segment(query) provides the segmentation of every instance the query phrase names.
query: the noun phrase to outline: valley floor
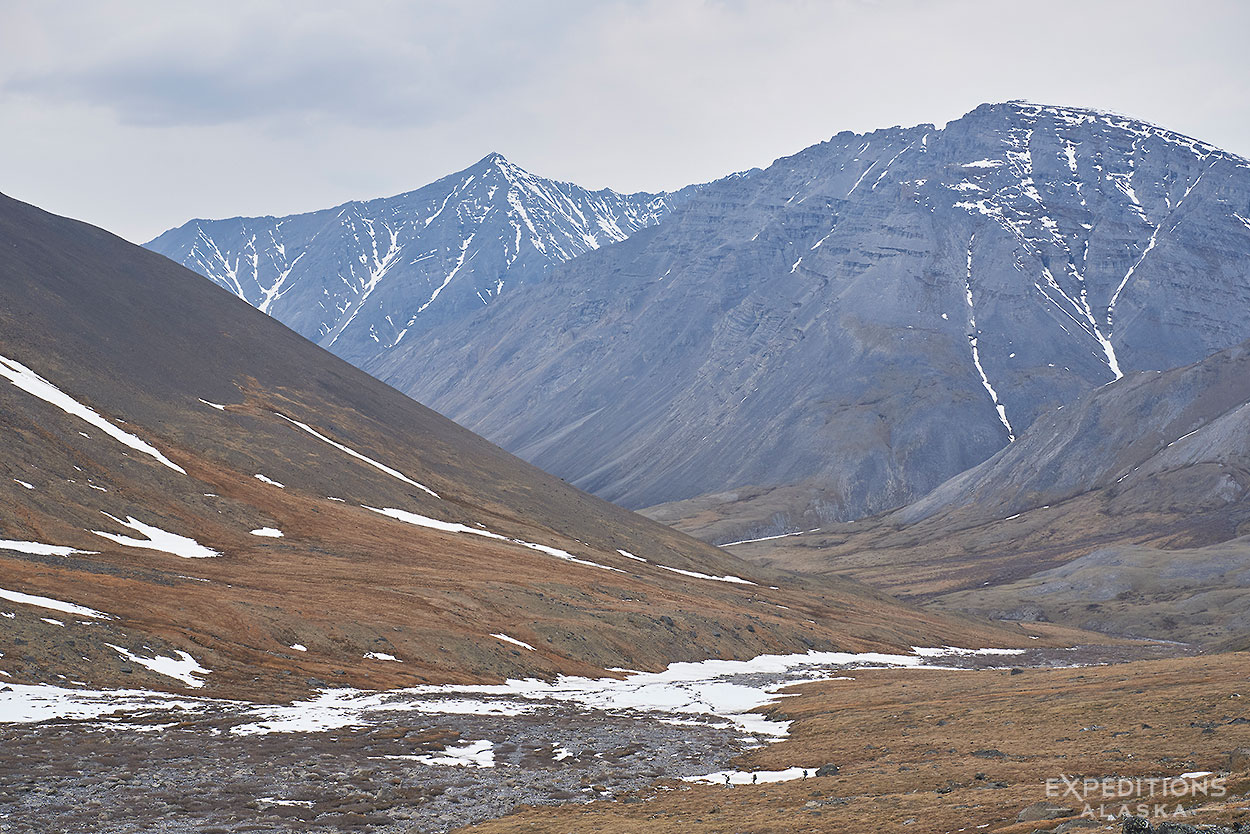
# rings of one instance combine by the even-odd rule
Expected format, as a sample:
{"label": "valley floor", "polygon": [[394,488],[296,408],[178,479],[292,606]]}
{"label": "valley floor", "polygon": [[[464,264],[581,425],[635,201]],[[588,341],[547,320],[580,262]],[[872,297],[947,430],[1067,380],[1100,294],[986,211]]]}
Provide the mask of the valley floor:
{"label": "valley floor", "polygon": [[493,834],[542,831],[613,832],[753,832],[987,832],[1025,834],[1038,831],[1121,830],[1121,822],[1100,817],[1139,813],[1144,803],[1156,824],[1164,819],[1193,825],[1215,823],[1239,830],[1250,821],[1250,654],[1225,654],[1069,668],[988,669],[979,671],[860,670],[849,680],[812,683],[769,715],[795,720],[789,739],[739,758],[736,766],[765,770],[797,765],[837,764],[837,774],[777,784],[724,787],[669,784],[637,794],[634,803],[604,802],[556,808],[531,808],[471,830]]}
{"label": "valley floor", "polygon": [[[618,679],[512,682],[499,686],[433,687],[384,693],[339,689],[285,708],[178,696],[97,694],[21,686],[0,687],[0,831],[307,831],[434,832],[475,823],[473,831],[778,831],[871,830],[879,823],[915,825],[908,831],[1035,830],[1008,825],[1022,806],[1045,799],[1045,779],[1070,774],[1165,774],[1247,767],[1232,751],[1250,747],[1250,730],[1240,698],[1250,661],[1244,654],[1185,658],[1182,646],[1143,643],[1064,649],[1045,647],[1056,635],[1043,633],[1038,648],[1018,653],[923,650],[911,655],[810,656],[675,665],[667,671]],[[736,769],[733,788],[681,780]],[[832,762],[836,775],[816,777],[816,769]],[[797,698],[778,690],[803,683]]]}

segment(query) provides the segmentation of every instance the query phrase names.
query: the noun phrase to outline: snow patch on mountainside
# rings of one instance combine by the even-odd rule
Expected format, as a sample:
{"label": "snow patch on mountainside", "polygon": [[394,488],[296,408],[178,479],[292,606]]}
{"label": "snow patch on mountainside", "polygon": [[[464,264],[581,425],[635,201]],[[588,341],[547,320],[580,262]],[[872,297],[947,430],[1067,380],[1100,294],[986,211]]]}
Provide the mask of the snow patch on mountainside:
{"label": "snow patch on mountainside", "polygon": [[73,398],[24,365],[0,355],[0,374],[18,388],[86,422],[126,446],[150,456],[165,466],[185,475],[185,470],[171,461],[155,448],[132,433],[124,431],[87,406]]}
{"label": "snow patch on mountainside", "polygon": [[665,566],[635,555],[627,551],[617,549],[617,552],[629,559],[651,565],[662,570],[694,578],[735,584],[756,585],[757,583],[733,575],[715,576],[698,572]]}
{"label": "snow patch on mountainside", "polygon": [[15,540],[0,540],[0,549],[24,553],[32,555],[57,556],[84,555],[94,554],[96,551],[86,551],[68,547],[35,542]]}
{"label": "snow patch on mountainside", "polygon": [[154,526],[146,524],[129,515],[125,521],[106,513],[101,513],[118,524],[137,532],[145,538],[137,538],[101,531],[92,531],[94,534],[128,547],[158,551],[185,558],[205,558],[220,557],[221,553],[201,545],[191,538],[166,531]]}
{"label": "snow patch on mountainside", "polygon": [[1000,401],[997,391],[991,384],[981,361],[979,347],[980,332],[977,328],[972,287],[973,248],[975,234],[970,238],[967,253],[967,270],[964,283],[965,297],[968,313],[968,337],[973,363],[980,377],[981,383],[988,393],[1001,422],[1007,430],[1009,442],[1014,442],[1016,438],[1004,406]]}
{"label": "snow patch on mountainside", "polygon": [[280,538],[284,535],[282,531],[276,528],[262,527],[250,531],[250,534],[254,536],[272,538]]}
{"label": "snow patch on mountainside", "polygon": [[111,615],[82,606],[47,597],[23,593],[0,588],[0,599],[4,599],[9,601],[97,619],[111,619]]}
{"label": "snow patch on mountainside", "polygon": [[536,651],[534,646],[502,633],[493,633],[491,636],[503,641],[531,651]]}
{"label": "snow patch on mountainside", "polygon": [[472,527],[459,523],[442,521],[395,508],[377,508],[361,505],[366,509],[409,524],[447,532],[465,533],[508,542],[542,552],[568,562],[620,573],[625,573],[619,569],[577,557],[561,549],[501,535],[482,528]]}
{"label": "snow patch on mountainside", "polygon": [[345,445],[333,440],[304,423],[300,422],[281,414],[274,412],[276,416],[296,426],[307,433],[360,461],[402,482],[421,490],[435,498],[440,496],[431,489],[399,472]]}

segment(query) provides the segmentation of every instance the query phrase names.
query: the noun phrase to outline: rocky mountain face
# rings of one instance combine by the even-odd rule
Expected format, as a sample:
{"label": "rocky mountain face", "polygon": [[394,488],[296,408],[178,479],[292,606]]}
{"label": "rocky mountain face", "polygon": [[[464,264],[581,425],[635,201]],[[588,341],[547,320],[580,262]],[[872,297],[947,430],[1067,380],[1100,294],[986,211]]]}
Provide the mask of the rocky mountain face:
{"label": "rocky mountain face", "polygon": [[637,508],[721,492],[696,511],[712,517],[723,511],[748,522],[718,527],[716,541],[863,516],[906,504],[1010,444],[1043,413],[1133,371],[1177,367],[1250,337],[1250,162],[1191,138],[1113,114],[1015,102],[983,106],[940,129],[927,125],[836,136],[766,169],[707,185],[662,220],[617,245],[580,256],[498,305],[488,305],[456,325],[438,326],[365,365],[374,374],[537,465],[616,503]]}
{"label": "rocky mountain face", "polygon": [[161,235],[146,246],[203,275],[322,346],[359,366],[410,340],[417,340],[432,325],[455,321],[500,299],[503,294],[541,277],[548,269],[583,253],[620,240],[664,217],[687,194],[621,194],[607,189],[595,191],[538,177],[492,153],[471,167],[412,192],[281,218],[272,217],[195,220]]}
{"label": "rocky mountain face", "polygon": [[96,687],[202,688],[210,694],[271,700],[337,684],[370,688],[604,672],[609,667],[656,669],[674,661],[829,648],[924,645],[977,640],[972,626],[927,614],[853,583],[801,579],[752,565],[575,489],[493,446],[325,351],[176,263],[93,228],[0,196],[0,510],[0,679],[6,683],[83,682]]}
{"label": "rocky mountain face", "polygon": [[[1185,503],[1195,515],[1204,506],[1233,508],[1250,516],[1250,506],[1241,501],[1250,489],[1250,343],[1243,343],[1191,366],[1170,371],[1138,373],[1042,415],[1019,441],[982,464],[955,477],[898,513],[899,520],[907,525],[961,508],[986,521],[1061,502],[1096,489],[1111,489],[1119,496],[1142,490],[1142,503],[1160,506]],[[1209,519],[1201,525],[1212,541],[1224,540],[1241,525],[1213,525]],[[1186,475],[1174,490],[1162,488],[1180,473]]]}
{"label": "rocky mountain face", "polygon": [[932,599],[935,605],[1010,619],[1045,619],[1121,634],[1210,643],[1245,635],[1250,588],[1250,341],[1218,353],[1194,365],[1163,372],[1136,372],[1042,415],[1013,444],[902,509],[872,518],[731,549],[762,563],[820,573],[852,575],[902,595]]}

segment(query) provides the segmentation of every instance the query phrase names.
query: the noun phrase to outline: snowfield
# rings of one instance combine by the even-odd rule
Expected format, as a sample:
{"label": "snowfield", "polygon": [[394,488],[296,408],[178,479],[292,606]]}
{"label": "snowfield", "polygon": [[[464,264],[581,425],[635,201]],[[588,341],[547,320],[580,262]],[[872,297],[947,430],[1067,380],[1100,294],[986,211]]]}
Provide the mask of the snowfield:
{"label": "snowfield", "polygon": [[[562,706],[600,712],[731,727],[753,742],[785,738],[790,722],[768,720],[754,710],[777,702],[791,684],[843,678],[835,673],[857,668],[958,669],[949,662],[979,656],[1015,656],[1023,649],[917,648],[910,654],[825,652],[785,655],[762,655],[750,660],[713,660],[674,663],[661,672],[623,672],[621,677],[597,678],[562,676],[554,680],[509,680],[502,684],[425,686],[383,692],[336,687],[287,705],[258,705],[212,699],[175,699],[163,693],[128,690],[98,691],[51,686],[17,686],[0,694],[0,722],[31,721],[119,712],[116,720],[124,725],[126,714],[170,709],[231,712],[242,721],[231,730],[235,735],[312,732],[375,724],[389,713],[508,716],[550,711]],[[204,683],[193,676],[210,672],[182,651],[177,658],[143,658],[115,645],[114,649],[131,660],[196,688]],[[100,618],[109,615],[46,599],[46,607]],[[367,658],[398,663],[394,656],[370,652]],[[0,597],[24,602],[29,597],[0,590]],[[494,638],[532,648],[505,635],[494,634]]]}

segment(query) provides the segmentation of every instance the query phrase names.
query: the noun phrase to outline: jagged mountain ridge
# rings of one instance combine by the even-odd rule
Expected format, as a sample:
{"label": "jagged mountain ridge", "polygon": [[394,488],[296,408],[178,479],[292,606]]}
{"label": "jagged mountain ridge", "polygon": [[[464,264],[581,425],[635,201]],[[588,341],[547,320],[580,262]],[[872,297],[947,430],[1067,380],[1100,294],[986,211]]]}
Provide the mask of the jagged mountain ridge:
{"label": "jagged mountain ridge", "polygon": [[992,455],[1046,411],[1131,370],[1181,366],[1250,336],[1250,323],[1241,312],[1250,301],[1250,162],[1193,139],[1115,114],[1014,102],[983,106],[939,129],[926,125],[836,136],[749,176],[709,184],[656,225],[609,249],[588,253],[513,296],[506,308],[485,309],[457,328],[439,327],[366,367],[378,376],[543,468],[612,501],[638,508],[748,485],[795,487],[800,496],[776,514],[795,526],[852,518],[900,506]]}
{"label": "jagged mountain ridge", "polygon": [[351,202],[324,210],[280,218],[270,217],[194,220],[161,235],[145,245],[203,275],[322,346],[359,365],[437,323],[453,320],[498,299],[503,292],[540,277],[551,267],[655,224],[690,192],[621,194],[609,189],[594,191],[533,175],[494,152],[468,168],[416,190],[388,198]]}

